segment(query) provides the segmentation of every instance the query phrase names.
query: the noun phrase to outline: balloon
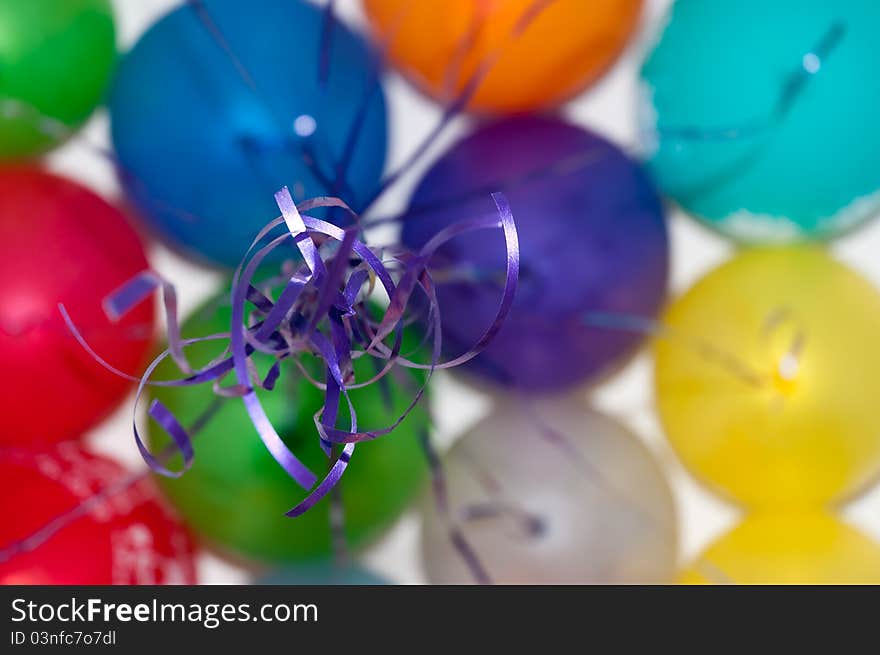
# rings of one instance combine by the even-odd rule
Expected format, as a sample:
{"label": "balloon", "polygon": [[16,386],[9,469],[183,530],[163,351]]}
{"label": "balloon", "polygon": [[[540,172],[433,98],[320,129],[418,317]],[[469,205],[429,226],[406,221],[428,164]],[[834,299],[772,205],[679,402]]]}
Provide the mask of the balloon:
{"label": "balloon", "polygon": [[[372,81],[376,60],[365,42],[338,23],[329,37],[326,84],[322,84],[322,15],[320,9],[302,0],[204,0],[205,15],[192,5],[180,6],[151,27],[122,60],[109,99],[113,143],[120,163],[124,188],[149,223],[165,240],[197,258],[228,266],[237,266],[257,232],[279,213],[272,196],[281,187],[288,184],[296,200],[325,195],[339,196],[356,208],[375,189],[381,176],[386,150],[386,119],[383,89]],[[348,166],[343,165],[350,131],[357,134]],[[336,185],[336,163],[346,172]],[[366,111],[360,127],[358,115],[367,97]]]}
{"label": "balloon", "polygon": [[[158,499],[152,482],[145,478],[127,487],[123,483],[130,475],[113,461],[93,454],[72,443],[66,443],[49,450],[0,449],[0,514],[7,519],[0,523],[0,584],[195,584],[193,544],[187,533]],[[20,552],[11,552],[17,543],[40,536],[44,538]]]}
{"label": "balloon", "polygon": [[372,586],[389,584],[386,580],[356,565],[337,566],[328,562],[320,562],[307,566],[302,566],[294,568],[286,568],[275,571],[259,579],[256,584],[269,585],[334,585],[353,586],[367,585]]}
{"label": "balloon", "polygon": [[[162,489],[198,535],[222,551],[254,560],[300,563],[331,554],[330,499],[326,498],[300,517],[290,518],[283,515],[306,495],[271,456],[257,434],[240,399],[236,398],[217,401],[210,385],[184,388],[157,388],[155,394],[185,426],[192,426],[214,402],[222,403],[194,438],[195,459],[192,468],[178,479],[160,478]],[[426,466],[418,435],[429,427],[427,411],[419,404],[392,434],[358,445],[339,486],[343,499],[347,544],[358,547],[382,533],[407,506],[425,479]],[[320,475],[327,469],[328,461],[321,449],[313,417],[323,404],[323,393],[311,385],[291,363],[273,392],[257,391],[269,418],[289,447],[311,470]],[[379,384],[350,391],[360,428],[386,427],[406,409],[414,394],[394,382],[387,388],[393,406],[389,409]],[[219,296],[196,311],[182,327],[184,337],[198,337],[230,331],[231,309]],[[186,350],[191,362],[202,366],[222,352],[225,341],[203,342]],[[372,358],[360,358],[355,366],[356,380],[365,381],[374,374]],[[151,445],[156,453],[169,441],[159,430],[151,430]],[[160,367],[155,379],[181,377],[173,365]],[[263,374],[272,360],[267,356],[253,357]],[[348,425],[347,405],[343,402],[340,411],[341,425]],[[402,353],[412,352],[411,339],[405,340]]]}
{"label": "balloon", "polygon": [[867,63],[875,58],[877,26],[880,22],[880,5],[872,0],[782,0],[770,3],[759,0],[724,0],[717,2],[684,0],[675,3],[661,38],[642,70],[644,86],[643,127],[647,144],[653,149],[650,166],[662,190],[712,227],[739,241],[760,242],[832,238],[856,226],[880,211],[880,126],[872,109],[880,104],[880,77],[867,71]]}
{"label": "balloon", "polygon": [[681,575],[681,582],[693,584],[876,584],[880,581],[880,546],[864,534],[827,514],[806,512],[793,514],[754,514],[714,543]]}
{"label": "balloon", "polygon": [[616,59],[635,29],[642,5],[641,0],[616,0],[597,2],[570,0],[543,2],[532,0],[449,0],[445,2],[410,2],[406,0],[365,0],[364,5],[378,38],[389,43],[391,61],[422,89],[436,98],[447,101],[458,95],[481,66],[491,65],[469,104],[469,108],[483,112],[522,113],[555,106],[569,99],[600,77]]}
{"label": "balloon", "polygon": [[88,190],[71,181],[28,167],[0,167],[0,356],[5,374],[0,382],[0,445],[42,443],[77,438],[111,411],[131,388],[130,383],[105,370],[77,343],[63,321],[58,305],[63,302],[73,321],[94,349],[114,366],[133,374],[141,368],[150,345],[153,328],[153,305],[147,301],[113,324],[102,309],[103,298],[148,266],[140,240],[119,211]]}
{"label": "balloon", "polygon": [[[442,460],[452,517],[493,584],[661,583],[674,578],[677,548],[676,514],[672,495],[662,472],[645,446],[620,424],[587,408],[579,398],[544,398],[530,408],[516,398],[503,399],[492,415],[460,439]],[[426,501],[422,536],[423,556],[431,583],[463,584],[475,581],[432,502]]]}
{"label": "balloon", "polygon": [[850,496],[874,481],[880,470],[880,420],[876,405],[880,392],[880,297],[869,283],[816,247],[747,250],[705,277],[668,309],[663,334],[655,346],[655,386],[660,418],[670,441],[689,470],[717,491],[749,506],[817,506]]}
{"label": "balloon", "polygon": [[[500,190],[507,194],[519,234],[521,254],[520,279],[513,307],[500,331],[481,355],[463,368],[499,384],[537,391],[553,391],[596,380],[619,366],[636,348],[641,340],[632,333],[588,326],[589,313],[607,312],[650,317],[657,315],[665,296],[668,261],[667,235],[661,203],[643,171],[614,146],[597,135],[552,118],[522,117],[487,125],[457,144],[428,171],[414,192],[401,237],[408,247],[418,249],[442,229],[458,221],[495,211],[488,193]],[[439,287],[444,342],[456,355],[473,345],[490,324],[500,302],[505,249],[499,236],[479,234],[456,239],[438,252],[436,265],[449,264],[451,279]]]}
{"label": "balloon", "polygon": [[0,60],[3,64],[0,80],[0,159],[20,158],[48,150],[81,124],[101,101],[116,59],[113,16],[109,0],[6,0],[0,4],[0,26],[4,35],[0,39]]}

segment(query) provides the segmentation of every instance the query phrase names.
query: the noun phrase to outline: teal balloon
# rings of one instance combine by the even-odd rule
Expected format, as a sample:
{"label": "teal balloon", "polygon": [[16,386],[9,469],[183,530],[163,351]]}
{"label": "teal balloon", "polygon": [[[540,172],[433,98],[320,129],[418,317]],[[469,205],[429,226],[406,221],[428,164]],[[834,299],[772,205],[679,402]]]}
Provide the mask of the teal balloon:
{"label": "teal balloon", "polygon": [[641,126],[651,169],[662,190],[686,210],[739,242],[772,242],[833,238],[865,222],[880,211],[880,76],[877,72],[877,39],[880,32],[880,4],[874,0],[680,0],[674,4],[659,40],[642,69]]}
{"label": "teal balloon", "polygon": [[322,562],[306,566],[278,569],[257,580],[255,584],[266,585],[305,585],[310,586],[327,585],[360,586],[388,585],[388,581],[356,565],[337,566],[330,562]]}

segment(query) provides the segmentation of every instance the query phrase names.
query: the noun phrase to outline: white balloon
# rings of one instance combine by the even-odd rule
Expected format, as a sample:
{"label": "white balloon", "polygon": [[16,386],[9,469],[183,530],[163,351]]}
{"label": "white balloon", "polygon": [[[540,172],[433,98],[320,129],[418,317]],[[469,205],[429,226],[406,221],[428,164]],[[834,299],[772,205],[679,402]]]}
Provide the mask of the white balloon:
{"label": "white balloon", "polygon": [[[442,460],[449,501],[449,520],[457,526],[491,582],[498,584],[595,584],[664,583],[674,579],[678,547],[676,511],[672,495],[663,473],[646,446],[619,423],[588,408],[582,400],[568,397],[524,402],[511,398],[500,402],[492,415],[460,439]],[[424,500],[423,554],[428,576],[432,583],[463,584],[476,582],[473,573],[450,538],[449,521],[439,514],[432,497]]]}

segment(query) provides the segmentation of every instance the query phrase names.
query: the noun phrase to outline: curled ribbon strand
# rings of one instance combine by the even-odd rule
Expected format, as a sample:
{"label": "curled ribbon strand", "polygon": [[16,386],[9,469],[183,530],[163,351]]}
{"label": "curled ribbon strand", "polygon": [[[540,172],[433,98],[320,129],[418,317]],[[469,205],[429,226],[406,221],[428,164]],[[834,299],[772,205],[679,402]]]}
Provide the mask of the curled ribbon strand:
{"label": "curled ribbon strand", "polygon": [[[232,315],[228,332],[189,339],[181,338],[174,287],[152,271],[143,272],[105,298],[104,311],[115,321],[156,291],[161,291],[166,313],[168,345],[139,377],[116,369],[91,348],[62,305],[58,307],[73,336],[103,367],[138,383],[134,413],[147,386],[188,386],[211,383],[218,397],[239,396],[260,439],[276,461],[308,494],[286,514],[298,517],[319,502],[339,483],[358,443],[390,434],[421,401],[434,371],[461,365],[480,353],[500,329],[513,303],[519,276],[519,244],[513,214],[503,193],[491,194],[498,213],[463,221],[444,229],[417,253],[400,252],[388,259],[358,238],[357,216],[343,201],[328,196],[296,204],[285,186],[275,196],[281,215],[266,225],[253,240],[232,277],[230,296]],[[505,280],[497,312],[491,324],[470,350],[441,362],[442,344],[439,303],[429,267],[433,255],[446,243],[465,234],[497,228],[503,235],[506,251]],[[283,360],[290,360],[311,382],[326,392],[324,405],[315,418],[316,434],[327,457],[339,453],[320,480],[286,445],[266,414],[256,389],[274,390]],[[348,392],[372,384],[386,384],[385,377],[397,366],[423,371],[423,380],[404,411],[388,425],[369,429],[358,425],[356,409]],[[171,438],[172,446],[184,461],[181,470],[172,470],[148,450],[133,419],[133,432],[137,448],[152,471],[176,478],[190,468],[195,454],[190,434],[165,406],[154,400],[147,413]],[[420,293],[427,302],[419,305],[426,327],[424,342],[430,341],[430,362],[414,362],[401,352],[404,327],[415,320],[412,301]],[[300,258],[277,281],[284,286],[276,295],[254,282],[258,270],[277,248],[294,245]],[[194,369],[185,357],[186,347],[206,341],[219,341],[227,345],[221,354],[202,368]],[[346,229],[306,213],[319,208],[337,208],[355,217],[355,227]],[[367,300],[376,284],[390,299],[381,319],[374,319],[367,310]],[[353,361],[366,356],[376,359],[376,373],[367,381],[355,379]],[[183,375],[171,380],[152,380],[159,365],[170,356]],[[308,354],[324,362],[325,381],[314,379],[300,360]],[[260,376],[252,359],[255,352],[275,359],[264,377]],[[339,427],[339,405],[343,398],[349,409],[350,426]],[[229,374],[235,384],[220,386]]]}

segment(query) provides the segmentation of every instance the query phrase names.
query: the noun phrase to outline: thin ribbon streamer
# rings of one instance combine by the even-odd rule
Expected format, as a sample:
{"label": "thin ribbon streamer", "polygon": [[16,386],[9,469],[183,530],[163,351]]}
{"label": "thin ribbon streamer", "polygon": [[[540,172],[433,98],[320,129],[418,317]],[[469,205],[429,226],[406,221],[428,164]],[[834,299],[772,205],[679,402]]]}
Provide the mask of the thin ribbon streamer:
{"label": "thin ribbon streamer", "polygon": [[[187,386],[210,383],[219,397],[239,396],[261,441],[286,473],[309,493],[286,514],[297,517],[315,505],[338,484],[348,465],[357,443],[390,434],[421,401],[433,372],[465,363],[484,349],[501,327],[511,307],[518,283],[519,245],[513,215],[503,194],[492,194],[498,214],[463,221],[442,231],[417,253],[402,252],[386,260],[357,237],[356,227],[345,229],[306,214],[313,209],[333,207],[355,214],[342,200],[323,196],[296,205],[286,187],[275,195],[281,215],[258,232],[233,275],[230,296],[232,315],[228,332],[191,339],[181,339],[174,287],[151,271],[140,274],[105,299],[104,310],[115,321],[154,292],[162,291],[170,344],[138,377],[115,369],[94,351],[73,323],[62,304],[59,308],[67,325],[79,343],[109,370],[138,382],[135,413],[146,386]],[[441,362],[442,342],[439,303],[429,267],[435,252],[450,240],[488,229],[499,229],[504,236],[506,252],[505,281],[496,317],[470,350]],[[334,443],[342,446],[321,479],[305,466],[287,446],[267,416],[256,389],[273,390],[284,360],[291,360],[303,372],[308,371],[300,357],[313,356],[324,362],[325,380],[320,385],[325,393],[325,403],[315,417],[316,435],[324,452],[332,459]],[[367,429],[358,425],[356,409],[348,392],[372,384],[387,384],[385,377],[397,366],[425,371],[424,379],[404,411],[388,425]],[[171,437],[172,445],[184,460],[181,470],[170,470],[161,459],[151,454],[140,435],[136,421],[132,422],[136,446],[151,469],[164,476],[179,477],[191,466],[195,455],[191,437],[169,410],[158,401],[152,401],[147,414]],[[404,325],[419,319],[412,314],[412,300],[418,292],[427,300],[425,340],[431,340],[431,361],[419,363],[401,355]],[[276,295],[254,283],[255,275],[271,252],[292,240],[301,258],[280,278],[285,287]],[[184,355],[188,345],[216,340],[227,344],[221,354],[199,370],[192,367]],[[366,301],[377,282],[391,301],[379,320],[372,319]],[[366,381],[356,380],[352,364],[358,357],[374,357],[378,371]],[[184,375],[173,380],[152,380],[155,370],[170,356]],[[275,359],[261,378],[252,357],[258,352]],[[338,426],[339,404],[343,398],[349,407],[350,426]],[[235,379],[233,385],[220,384],[229,374]]]}

